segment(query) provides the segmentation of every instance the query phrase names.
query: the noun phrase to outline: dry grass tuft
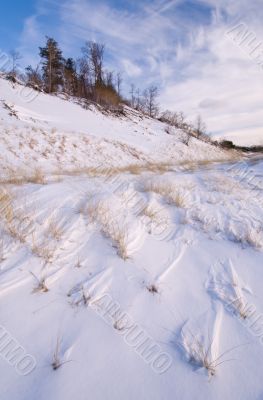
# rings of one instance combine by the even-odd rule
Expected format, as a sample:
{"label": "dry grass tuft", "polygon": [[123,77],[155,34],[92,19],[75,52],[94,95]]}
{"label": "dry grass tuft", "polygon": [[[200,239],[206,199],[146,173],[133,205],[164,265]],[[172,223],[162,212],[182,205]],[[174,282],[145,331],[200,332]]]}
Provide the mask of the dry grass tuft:
{"label": "dry grass tuft", "polygon": [[157,205],[155,206],[151,204],[147,204],[149,205],[144,206],[141,211],[140,214],[143,218],[142,217],[142,222],[144,223],[147,228],[149,234],[150,233],[151,234],[155,232],[157,234],[162,232],[169,227],[170,221],[169,217],[165,209]]}
{"label": "dry grass tuft", "polygon": [[88,215],[92,222],[98,222],[101,226],[101,231],[105,236],[110,238],[114,243],[118,251],[118,255],[124,260],[126,260],[129,258],[128,251],[128,228],[126,224],[122,224],[114,219],[113,215],[112,215],[108,205],[104,201],[100,201],[96,202],[93,199],[88,205],[87,209]]}
{"label": "dry grass tuft", "polygon": [[7,222],[11,222],[12,221],[14,217],[13,200],[13,196],[11,192],[5,188],[0,188],[0,214],[3,219]]}
{"label": "dry grass tuft", "polygon": [[82,268],[82,266],[83,266],[81,261],[80,258],[81,257],[78,257],[77,262],[75,265],[75,268],[79,268],[77,269]]}
{"label": "dry grass tuft", "polygon": [[33,293],[41,292],[44,293],[48,292],[49,290],[46,284],[46,277],[43,277],[39,278],[32,272],[30,272],[31,274],[34,278],[37,284],[37,286],[33,289]]}
{"label": "dry grass tuft", "polygon": [[78,168],[70,170],[57,171],[56,175],[69,175],[73,176],[80,175],[87,175],[91,177],[98,177],[102,176],[109,179],[114,176],[121,174],[126,174],[124,173],[135,175],[139,175],[145,172],[149,172],[158,173],[162,174],[168,171],[173,170],[174,166],[172,164],[164,163],[144,163],[140,164],[130,164],[126,166],[120,167],[100,167]]}
{"label": "dry grass tuft", "polygon": [[108,206],[104,201],[100,200],[96,202],[93,198],[88,204],[87,208],[87,212],[89,219],[90,217],[91,222],[95,222],[97,221],[103,224],[105,223],[105,224],[109,222],[110,216],[110,210]]}
{"label": "dry grass tuft", "polygon": [[187,192],[175,185],[168,182],[163,181],[159,181],[155,180],[157,181],[149,181],[145,183],[144,188],[147,191],[153,192],[158,194],[166,198],[170,204],[173,204],[180,208],[186,208],[187,206]]}
{"label": "dry grass tuft", "polygon": [[43,242],[38,244],[35,240],[34,235],[32,235],[32,243],[30,247],[32,254],[44,260],[46,264],[48,264],[52,262],[54,255],[54,248],[50,246],[50,244],[46,242]]}
{"label": "dry grass tuft", "polygon": [[212,350],[213,340],[206,346],[194,335],[188,331],[188,335],[182,334],[182,342],[181,346],[186,353],[188,358],[189,363],[191,363],[194,367],[199,368],[204,368],[207,372],[209,377],[212,377],[216,375],[216,371],[218,366],[224,363],[232,360],[228,359],[223,360],[224,355],[232,351],[235,347],[232,348],[224,352],[218,356],[214,356]]}
{"label": "dry grass tuft", "polygon": [[63,365],[72,361],[73,360],[67,360],[65,361],[64,362],[62,353],[61,348],[62,341],[60,336],[58,336],[57,339],[54,351],[53,352],[51,364],[52,369],[55,371],[62,367]]}
{"label": "dry grass tuft", "polygon": [[239,317],[244,320],[250,317],[251,315],[251,311],[249,307],[247,307],[247,305],[242,297],[238,297],[226,305],[230,309],[232,308]]}
{"label": "dry grass tuft", "polygon": [[242,242],[247,244],[250,246],[255,248],[256,249],[262,249],[263,245],[263,231],[262,227],[256,229],[256,228],[249,227],[248,229],[247,227],[246,233],[243,238]]}
{"label": "dry grass tuft", "polygon": [[142,209],[141,214],[146,216],[152,220],[154,221],[155,220],[158,218],[160,211],[161,210],[158,210],[154,209],[151,205],[147,205]]}
{"label": "dry grass tuft", "polygon": [[19,185],[23,185],[29,183],[38,184],[42,185],[46,184],[46,180],[43,172],[38,168],[36,168],[31,175],[28,172],[24,171],[9,171],[7,178],[2,179],[0,183],[5,184]]}
{"label": "dry grass tuft", "polygon": [[21,207],[21,209],[13,211],[13,218],[6,222],[6,230],[9,235],[14,239],[19,241],[19,242],[23,244],[27,242],[27,238],[32,232],[33,227],[33,223],[31,219],[28,215],[27,216],[25,212]]}
{"label": "dry grass tuft", "polygon": [[32,231],[33,222],[21,205],[19,208],[15,209],[14,204],[14,197],[11,191],[4,189],[0,188],[0,215],[4,223],[4,230],[14,239],[19,241],[24,244],[26,241],[28,236]]}
{"label": "dry grass tuft", "polygon": [[26,243],[26,234],[20,229],[19,225],[18,225],[13,222],[9,223],[8,223],[7,227],[7,231],[10,236],[14,239],[19,241],[21,243]]}
{"label": "dry grass tuft", "polygon": [[169,202],[174,204],[179,208],[187,208],[188,203],[187,200],[187,195],[181,190],[177,190],[179,191],[174,191],[169,194],[168,197]]}
{"label": "dry grass tuft", "polygon": [[118,223],[114,222],[109,225],[104,225],[103,228],[103,232],[113,240],[116,246],[118,251],[118,255],[124,260],[125,260],[129,259],[128,248],[128,229],[125,225],[121,226]]}
{"label": "dry grass tuft", "polygon": [[244,290],[243,285],[239,282],[239,278],[231,262],[227,270],[221,270],[220,274],[213,270],[212,271],[212,276],[209,282],[207,287],[209,291],[216,295],[217,298],[222,301],[226,308],[229,312],[233,313],[243,319],[247,319],[251,314],[251,310],[246,301],[243,291]]}
{"label": "dry grass tuft", "polygon": [[62,236],[63,238],[64,231],[59,225],[58,221],[57,221],[53,218],[49,221],[48,226],[48,231],[49,235],[57,241],[61,240]]}
{"label": "dry grass tuft", "polygon": [[150,284],[152,285],[147,286],[147,290],[151,293],[153,294],[157,294],[159,293],[159,289],[158,288],[155,284]]}
{"label": "dry grass tuft", "polygon": [[5,248],[3,239],[0,239],[0,263],[1,263],[6,260],[5,253]]}
{"label": "dry grass tuft", "polygon": [[53,355],[52,360],[52,361],[51,365],[54,371],[58,369],[63,365],[63,360],[62,362],[60,354],[61,352],[61,338],[59,337],[58,336],[57,340]]}
{"label": "dry grass tuft", "polygon": [[28,182],[30,183],[39,184],[43,185],[46,184],[46,180],[44,174],[41,170],[42,169],[36,168],[32,175],[28,177]]}
{"label": "dry grass tuft", "polygon": [[[76,307],[82,306],[87,307],[89,304],[92,298],[90,294],[85,292],[85,290],[83,286],[82,287],[80,292],[80,296],[77,300],[73,300],[72,303],[73,306],[78,306]],[[69,294],[69,298],[71,295],[72,294]]]}

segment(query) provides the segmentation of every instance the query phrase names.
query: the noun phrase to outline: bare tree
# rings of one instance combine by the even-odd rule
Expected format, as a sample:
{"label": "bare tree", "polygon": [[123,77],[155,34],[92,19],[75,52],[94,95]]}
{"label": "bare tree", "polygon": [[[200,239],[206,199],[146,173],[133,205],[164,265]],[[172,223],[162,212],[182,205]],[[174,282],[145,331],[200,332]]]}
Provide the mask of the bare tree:
{"label": "bare tree", "polygon": [[105,74],[105,79],[104,77],[105,82],[108,87],[112,87],[113,89],[114,85],[114,73],[111,71],[106,71]]}
{"label": "bare tree", "polygon": [[78,96],[82,97],[87,98],[91,96],[91,88],[92,84],[91,79],[91,75],[89,62],[86,57],[82,57],[77,60],[77,65],[78,85]]}
{"label": "bare tree", "polygon": [[123,81],[122,74],[123,73],[118,72],[120,73],[117,73],[116,79],[116,83],[117,91],[118,95],[121,96],[121,86]]}
{"label": "bare tree", "polygon": [[157,87],[155,86],[150,86],[149,88],[145,90],[143,95],[144,99],[144,106],[145,110],[149,115],[151,117],[156,117],[159,111],[158,102],[157,104],[157,99],[159,92]]}
{"label": "bare tree", "polygon": [[93,73],[94,85],[101,84],[103,81],[103,65],[105,46],[101,44],[94,42],[88,41],[82,49],[83,54],[89,62],[92,73]]}
{"label": "bare tree", "polygon": [[141,92],[139,88],[136,91],[135,106],[135,107],[137,110],[141,110],[143,109],[143,105],[141,97]]}
{"label": "bare tree", "polygon": [[135,99],[136,101],[135,97],[135,93],[136,89],[134,84],[131,84],[130,94],[131,96],[131,105],[134,109],[135,105]]}
{"label": "bare tree", "polygon": [[205,135],[206,135],[206,125],[203,120],[201,116],[202,115],[198,115],[196,120],[195,127],[195,132],[198,138],[199,137]]}
{"label": "bare tree", "polygon": [[40,68],[39,63],[36,68],[33,68],[31,65],[26,68],[26,75],[27,85],[30,86],[35,87],[33,88],[40,89],[42,86],[42,78],[39,69]]}
{"label": "bare tree", "polygon": [[185,129],[187,124],[185,120],[185,116],[183,112],[173,112],[171,111],[167,110],[161,113],[160,120],[166,123],[179,129]]}
{"label": "bare tree", "polygon": [[22,58],[21,54],[17,51],[16,50],[12,50],[10,51],[11,69],[10,74],[14,79],[17,75],[17,70],[19,66],[19,60],[23,59]]}

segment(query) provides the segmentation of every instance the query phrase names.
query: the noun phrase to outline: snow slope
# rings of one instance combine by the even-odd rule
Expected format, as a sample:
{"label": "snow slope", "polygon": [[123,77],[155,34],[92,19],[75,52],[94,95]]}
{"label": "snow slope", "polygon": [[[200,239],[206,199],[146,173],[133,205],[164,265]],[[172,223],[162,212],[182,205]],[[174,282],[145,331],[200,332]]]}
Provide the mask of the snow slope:
{"label": "snow slope", "polygon": [[[168,136],[165,125],[129,110],[126,117],[107,116],[95,109],[85,110],[73,102],[42,94],[27,105],[7,81],[0,80],[2,105],[0,109],[1,127],[0,137],[2,181],[0,188],[0,293],[1,298],[0,363],[1,377],[0,398],[6,400],[78,400],[167,399],[248,400],[262,398],[263,336],[262,314],[263,304],[262,286],[263,212],[263,165],[261,161],[230,162],[225,160],[235,155],[194,139],[186,147],[178,130]],[[42,173],[32,178],[35,168],[41,168]],[[14,352],[14,341],[21,350]],[[14,184],[17,174],[21,178]]]}
{"label": "snow slope", "polygon": [[1,155],[0,164],[3,170],[8,168],[15,171],[17,167],[27,170],[39,167],[49,172],[71,170],[77,170],[89,167],[100,167],[126,166],[131,164],[160,163],[176,163],[197,160],[209,160],[222,159],[230,156],[216,148],[193,138],[189,146],[183,144],[184,134],[176,130],[169,136],[165,131],[166,125],[158,121],[145,117],[133,110],[126,108],[126,116],[118,117],[111,115],[104,114],[93,106],[87,110],[72,101],[67,101],[57,97],[40,93],[37,97],[33,97],[31,102],[27,103],[27,97],[21,93],[21,86],[17,85],[13,87],[8,81],[0,78],[0,125],[2,133],[0,140],[0,147]]}

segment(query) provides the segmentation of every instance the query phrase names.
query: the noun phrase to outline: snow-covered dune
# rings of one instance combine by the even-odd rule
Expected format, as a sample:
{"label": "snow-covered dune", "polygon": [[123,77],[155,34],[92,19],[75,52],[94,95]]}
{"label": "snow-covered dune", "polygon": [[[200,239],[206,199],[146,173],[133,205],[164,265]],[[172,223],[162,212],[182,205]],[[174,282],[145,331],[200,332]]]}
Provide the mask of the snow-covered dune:
{"label": "snow-covered dune", "polygon": [[[234,161],[235,154],[193,138],[186,145],[183,132],[175,130],[170,134],[166,134],[166,125],[126,108],[125,114],[119,117],[101,112],[93,105],[88,110],[69,100],[40,93],[32,102],[26,103],[19,94],[19,88],[0,78],[0,164],[2,180],[0,187],[0,369],[1,375],[0,400],[123,400],[161,400],[249,400],[262,398],[263,338],[262,252],[263,248],[263,162]],[[225,163],[209,163],[221,160]],[[233,157],[232,163],[225,162]]]}
{"label": "snow-covered dune", "polygon": [[184,142],[185,133],[170,129],[171,134],[166,133],[167,125],[156,120],[143,115],[127,107],[124,109],[125,115],[116,116],[101,111],[93,105],[86,109],[72,100],[69,100],[41,93],[34,92],[32,98],[25,93],[23,87],[17,84],[14,86],[4,79],[0,79],[0,125],[1,129],[0,142],[0,150],[1,154],[0,165],[3,170],[8,169],[15,170],[20,167],[25,170],[37,167],[49,172],[71,170],[77,170],[89,167],[123,167],[131,164],[162,163],[178,164],[181,162],[199,160],[215,160],[229,158],[230,154],[192,137],[188,146]]}

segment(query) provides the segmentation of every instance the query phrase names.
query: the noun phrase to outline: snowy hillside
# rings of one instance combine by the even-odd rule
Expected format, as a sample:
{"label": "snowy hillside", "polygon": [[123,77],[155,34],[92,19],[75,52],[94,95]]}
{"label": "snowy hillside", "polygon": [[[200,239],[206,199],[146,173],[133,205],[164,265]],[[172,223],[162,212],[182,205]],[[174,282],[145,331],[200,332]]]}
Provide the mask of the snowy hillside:
{"label": "snowy hillside", "polygon": [[229,158],[229,154],[220,151],[214,147],[192,138],[188,147],[183,143],[185,134],[175,130],[170,135],[165,132],[167,125],[147,117],[143,117],[140,113],[128,108],[124,109],[126,116],[116,116],[103,113],[91,105],[88,110],[70,101],[41,93],[36,98],[31,94],[28,98],[33,100],[27,104],[27,95],[22,86],[17,85],[13,88],[7,80],[0,79],[1,106],[0,111],[1,134],[0,141],[1,158],[0,163],[3,170],[15,170],[19,167],[27,171],[37,168],[52,172],[72,171],[90,167],[104,168],[109,167],[122,167],[135,164],[143,165],[151,163],[174,164],[203,160],[205,161]]}
{"label": "snowy hillside", "polygon": [[184,133],[176,130],[166,134],[167,125],[126,108],[125,115],[117,116],[103,113],[94,106],[85,109],[73,101],[40,93],[32,102],[26,103],[19,94],[19,88],[0,78],[0,160],[1,174],[0,197],[0,287],[1,305],[0,368],[1,374],[0,399],[9,400],[135,400],[176,400],[246,400],[262,398],[263,336],[262,252],[263,248],[263,166],[261,161],[238,160],[235,152],[227,152],[192,137],[186,145]]}

